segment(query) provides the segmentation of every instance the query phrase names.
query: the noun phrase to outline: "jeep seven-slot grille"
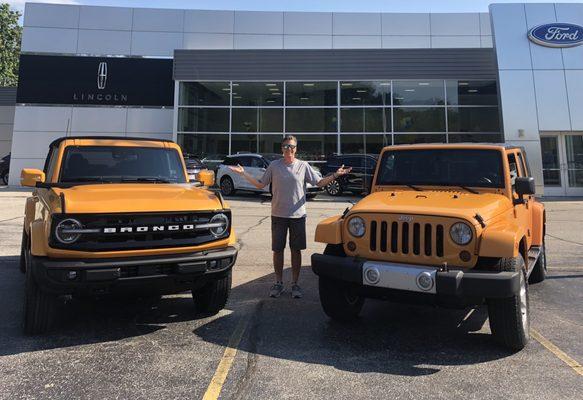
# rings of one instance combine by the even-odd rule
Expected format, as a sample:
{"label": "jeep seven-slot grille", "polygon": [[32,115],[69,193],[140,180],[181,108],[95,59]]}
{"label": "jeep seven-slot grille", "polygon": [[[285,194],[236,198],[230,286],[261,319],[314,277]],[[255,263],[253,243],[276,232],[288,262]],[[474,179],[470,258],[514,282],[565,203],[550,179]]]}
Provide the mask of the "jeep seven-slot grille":
{"label": "jeep seven-slot grille", "polygon": [[[116,251],[193,246],[229,237],[229,229],[220,237],[213,236],[209,229],[199,230],[182,230],[185,225],[207,224],[216,213],[210,212],[178,212],[176,213],[148,213],[126,214],[77,214],[55,215],[52,224],[51,247],[71,250],[86,251]],[[99,233],[91,233],[83,234],[74,243],[64,244],[58,241],[55,236],[55,228],[60,221],[69,218],[77,219],[83,225],[83,229],[94,230],[99,230]],[[115,234],[103,232],[105,228],[116,228]],[[164,230],[152,230],[154,226],[165,226]],[[178,230],[168,230],[167,226],[179,226]],[[137,227],[149,227],[147,231],[138,231]],[[229,211],[223,211],[227,216],[231,220]],[[121,233],[123,227],[127,230]],[[130,233],[127,228],[133,228]]]}
{"label": "jeep seven-slot grille", "polygon": [[444,227],[440,224],[418,223],[388,221],[378,221],[374,220],[370,222],[370,251],[377,252],[420,256],[419,255],[438,257],[443,257],[444,253]]}

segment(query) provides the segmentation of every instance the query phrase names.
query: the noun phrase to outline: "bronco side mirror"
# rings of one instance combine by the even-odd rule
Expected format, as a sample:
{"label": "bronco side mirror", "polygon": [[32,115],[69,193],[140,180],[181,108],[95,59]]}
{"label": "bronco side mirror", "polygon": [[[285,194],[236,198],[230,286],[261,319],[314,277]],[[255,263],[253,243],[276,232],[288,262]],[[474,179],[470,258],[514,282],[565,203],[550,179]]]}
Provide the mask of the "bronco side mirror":
{"label": "bronco side mirror", "polygon": [[45,180],[45,174],[43,171],[36,169],[23,169],[21,172],[21,185],[28,187],[36,187],[37,183],[43,183]]}
{"label": "bronco side mirror", "polygon": [[201,170],[198,175],[198,179],[197,179],[203,186],[210,187],[214,185],[215,181],[215,176],[213,171],[211,170]]}

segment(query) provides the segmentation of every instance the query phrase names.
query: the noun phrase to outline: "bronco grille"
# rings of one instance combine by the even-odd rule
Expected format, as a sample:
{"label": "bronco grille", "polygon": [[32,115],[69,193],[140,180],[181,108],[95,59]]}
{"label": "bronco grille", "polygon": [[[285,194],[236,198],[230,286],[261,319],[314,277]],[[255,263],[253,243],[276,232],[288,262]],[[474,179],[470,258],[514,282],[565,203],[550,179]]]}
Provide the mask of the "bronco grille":
{"label": "bronco grille", "polygon": [[[196,225],[203,225],[209,223],[215,212],[176,212],[174,213],[147,213],[125,214],[77,214],[55,215],[52,222],[53,231],[51,235],[50,246],[54,248],[83,251],[117,251],[192,246],[223,239],[229,236],[229,229],[219,238],[211,234],[210,229],[198,230],[188,229]],[[61,220],[71,218],[78,220],[83,225],[83,229],[94,232],[82,234],[74,243],[64,244],[58,241],[55,236],[55,228]],[[231,215],[229,211],[220,211],[226,215],[231,223]]]}
{"label": "bronco grille", "polygon": [[414,223],[398,221],[386,221],[372,220],[370,223],[370,251],[375,252],[399,254],[417,256],[440,257],[444,257],[444,228],[442,224],[419,223]]}

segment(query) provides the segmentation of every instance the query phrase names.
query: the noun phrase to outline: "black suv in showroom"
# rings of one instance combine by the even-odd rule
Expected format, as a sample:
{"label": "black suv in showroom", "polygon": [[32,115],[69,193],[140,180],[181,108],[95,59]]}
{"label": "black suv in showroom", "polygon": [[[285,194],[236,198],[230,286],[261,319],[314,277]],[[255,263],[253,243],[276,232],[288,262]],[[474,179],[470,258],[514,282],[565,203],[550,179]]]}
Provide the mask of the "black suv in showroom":
{"label": "black suv in showroom", "polygon": [[325,187],[326,192],[332,196],[338,196],[345,192],[352,192],[357,194],[364,193],[368,194],[370,190],[373,176],[378,158],[378,155],[368,154],[344,154],[329,156],[325,164],[320,169],[323,176],[336,171],[340,166],[353,167],[349,174],[342,176]]}

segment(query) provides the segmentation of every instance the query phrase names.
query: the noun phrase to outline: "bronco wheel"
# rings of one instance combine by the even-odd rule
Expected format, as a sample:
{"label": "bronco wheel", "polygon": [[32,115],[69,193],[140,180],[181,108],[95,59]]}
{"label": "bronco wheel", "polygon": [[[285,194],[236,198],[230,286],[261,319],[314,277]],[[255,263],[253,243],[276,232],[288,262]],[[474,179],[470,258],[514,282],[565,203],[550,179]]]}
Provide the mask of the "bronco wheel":
{"label": "bronco wheel", "polygon": [[496,340],[510,349],[516,351],[523,349],[528,342],[530,325],[529,314],[529,304],[528,285],[524,268],[524,262],[523,257],[519,255],[518,257],[510,258],[502,258],[498,263],[499,270],[504,271],[515,271],[520,273],[520,286],[519,293],[509,298],[499,299],[487,299],[490,327],[493,335]]}
{"label": "bronco wheel", "polygon": [[544,240],[541,248],[541,252],[538,259],[533,268],[528,280],[529,284],[539,283],[545,280],[547,271],[546,254],[546,250]]}
{"label": "bronco wheel", "polygon": [[19,268],[22,273],[26,273],[26,267],[25,250],[29,247],[29,243],[28,236],[24,230],[24,227],[23,230],[21,245],[21,249],[19,263]]}
{"label": "bronco wheel", "polygon": [[339,196],[342,194],[343,190],[338,180],[334,180],[325,187],[326,192],[330,195],[333,196]]}
{"label": "bronco wheel", "polygon": [[193,300],[194,300],[196,311],[203,314],[214,315],[224,308],[228,300],[231,288],[232,278],[232,271],[229,271],[225,277],[211,281],[201,288],[192,291]]}
{"label": "bronco wheel", "polygon": [[57,296],[43,292],[39,287],[32,274],[32,269],[31,265],[33,257],[30,253],[30,248],[24,250],[26,267],[25,281],[24,316],[24,333],[31,335],[40,334],[48,331],[52,327],[57,304]]}
{"label": "bronco wheel", "polygon": [[319,277],[319,293],[321,304],[326,315],[335,320],[347,322],[357,318],[364,304],[364,298],[355,293],[354,289],[350,286],[328,278]]}
{"label": "bronco wheel", "polygon": [[221,193],[225,196],[229,196],[234,194],[236,192],[233,181],[230,177],[226,176],[227,177],[222,178],[220,184]]}

